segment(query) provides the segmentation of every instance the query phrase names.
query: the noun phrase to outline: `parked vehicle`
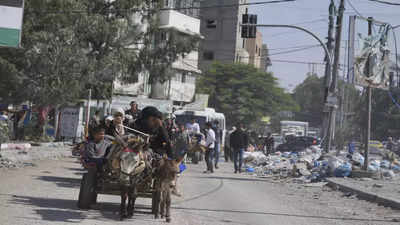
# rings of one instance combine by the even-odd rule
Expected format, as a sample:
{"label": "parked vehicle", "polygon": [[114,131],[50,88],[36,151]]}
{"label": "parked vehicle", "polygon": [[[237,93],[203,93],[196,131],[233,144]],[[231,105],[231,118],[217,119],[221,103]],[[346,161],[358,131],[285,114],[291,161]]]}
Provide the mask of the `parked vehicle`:
{"label": "parked vehicle", "polygon": [[308,122],[294,121],[282,121],[280,122],[281,128],[281,136],[286,136],[290,135],[297,136],[308,136]]}
{"label": "parked vehicle", "polygon": [[276,148],[276,151],[285,152],[298,152],[303,151],[307,148],[313,145],[318,145],[318,141],[316,138],[312,137],[305,136],[301,136],[299,137],[295,137],[288,139],[287,143],[281,144]]}

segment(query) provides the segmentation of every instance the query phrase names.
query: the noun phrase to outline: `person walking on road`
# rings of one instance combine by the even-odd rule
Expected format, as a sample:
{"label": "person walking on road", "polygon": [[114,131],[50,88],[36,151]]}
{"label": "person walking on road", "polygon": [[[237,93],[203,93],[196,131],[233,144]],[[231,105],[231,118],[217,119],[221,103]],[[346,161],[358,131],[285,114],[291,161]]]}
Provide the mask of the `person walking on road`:
{"label": "person walking on road", "polygon": [[388,139],[387,143],[386,148],[391,151],[394,151],[395,145],[396,145],[395,142],[394,142],[392,137],[388,137]]}
{"label": "person walking on road", "polygon": [[233,161],[233,151],[231,146],[230,145],[230,137],[232,133],[236,130],[236,128],[234,125],[231,130],[228,131],[225,139],[224,154],[225,160],[226,162]]}
{"label": "person walking on road", "polygon": [[220,129],[218,121],[214,121],[213,128],[215,135],[215,151],[214,149],[215,155],[215,169],[217,169],[219,168],[218,165],[221,148],[222,138],[222,129]]}
{"label": "person walking on road", "polygon": [[266,138],[265,139],[264,143],[266,152],[266,155],[268,155],[272,153],[273,152],[274,144],[274,139],[271,133],[268,133]]}
{"label": "person walking on road", "polygon": [[206,145],[207,149],[205,154],[205,158],[207,167],[207,170],[203,172],[206,173],[212,173],[214,172],[213,167],[213,160],[215,144],[215,133],[212,128],[212,124],[209,122],[207,122],[206,125]]}
{"label": "person walking on road", "polygon": [[233,150],[234,166],[234,173],[241,173],[242,164],[243,158],[243,154],[248,145],[248,139],[247,134],[244,130],[244,128],[243,124],[240,124],[236,130],[230,135],[230,146]]}

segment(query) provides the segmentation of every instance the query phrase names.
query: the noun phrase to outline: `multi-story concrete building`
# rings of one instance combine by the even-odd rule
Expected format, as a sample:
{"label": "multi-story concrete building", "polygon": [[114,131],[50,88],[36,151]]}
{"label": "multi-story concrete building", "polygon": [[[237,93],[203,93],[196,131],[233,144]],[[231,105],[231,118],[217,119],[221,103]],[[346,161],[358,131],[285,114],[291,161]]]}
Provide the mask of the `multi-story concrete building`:
{"label": "multi-story concrete building", "polygon": [[249,55],[249,64],[254,65],[254,67],[261,69],[262,54],[262,47],[263,43],[262,36],[261,32],[258,32],[257,30],[256,37],[256,38],[246,40],[246,45],[245,47]]}
{"label": "multi-story concrete building", "polygon": [[261,61],[260,68],[261,70],[267,72],[268,70],[268,66],[269,68],[272,64],[270,59],[269,56],[268,46],[265,44],[262,45],[261,54]]}
{"label": "multi-story concrete building", "polygon": [[236,62],[249,63],[249,54],[246,49],[246,39],[241,38],[241,29],[240,24],[242,19],[242,15],[248,12],[248,7],[244,5],[238,5],[240,4],[247,3],[247,0],[203,0],[201,3],[200,16],[202,21],[200,31],[204,38],[201,43],[200,48],[200,56],[199,63],[202,70],[207,69],[210,64],[214,61],[219,61],[225,63],[232,63]]}
{"label": "multi-story concrete building", "polygon": [[[196,75],[202,73],[198,68],[198,57],[199,53],[196,50],[180,58],[172,64],[172,69],[174,74],[168,82],[160,83],[156,83],[149,85],[147,81],[148,76],[145,72],[139,76],[138,82],[132,85],[122,86],[117,84],[116,90],[122,90],[122,93],[139,96],[149,96],[151,92],[151,97],[157,99],[162,99],[171,100],[178,103],[191,102],[194,97],[195,91]],[[181,35],[200,35],[200,26],[199,11],[198,7],[200,4],[200,0],[164,0],[164,8],[170,8],[170,10],[162,10],[159,15],[160,19],[160,28],[166,29],[172,29],[176,31]],[[164,38],[168,39],[168,33],[167,31]]]}

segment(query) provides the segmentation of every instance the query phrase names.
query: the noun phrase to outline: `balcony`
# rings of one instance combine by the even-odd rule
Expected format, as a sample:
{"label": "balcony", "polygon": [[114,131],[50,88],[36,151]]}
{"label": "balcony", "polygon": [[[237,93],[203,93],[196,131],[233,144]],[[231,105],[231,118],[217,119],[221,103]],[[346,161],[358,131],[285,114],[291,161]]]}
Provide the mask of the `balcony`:
{"label": "balcony", "polygon": [[200,20],[194,17],[189,16],[174,10],[163,10],[160,14],[160,28],[164,28],[166,29],[170,28],[178,30],[180,32],[190,35],[200,35]]}

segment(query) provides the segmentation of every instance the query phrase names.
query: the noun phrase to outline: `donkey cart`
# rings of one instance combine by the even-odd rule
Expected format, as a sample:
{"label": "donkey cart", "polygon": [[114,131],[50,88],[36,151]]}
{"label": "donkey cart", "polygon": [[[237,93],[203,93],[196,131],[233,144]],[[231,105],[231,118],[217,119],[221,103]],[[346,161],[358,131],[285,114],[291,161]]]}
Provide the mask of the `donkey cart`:
{"label": "donkey cart", "polygon": [[[154,186],[154,180],[151,168],[149,167],[151,159],[147,157],[143,150],[143,146],[148,142],[138,137],[131,138],[132,136],[113,140],[113,145],[105,160],[106,162],[103,168],[99,171],[94,163],[89,163],[84,160],[85,153],[81,152],[81,163],[88,173],[84,173],[81,182],[78,203],[78,207],[81,209],[88,209],[93,205],[97,203],[97,194],[114,195],[122,196],[123,186],[128,187],[135,187],[135,197],[148,198],[152,198],[152,212],[154,212],[155,205],[154,200],[155,193]],[[80,150],[84,150],[83,145]]]}

